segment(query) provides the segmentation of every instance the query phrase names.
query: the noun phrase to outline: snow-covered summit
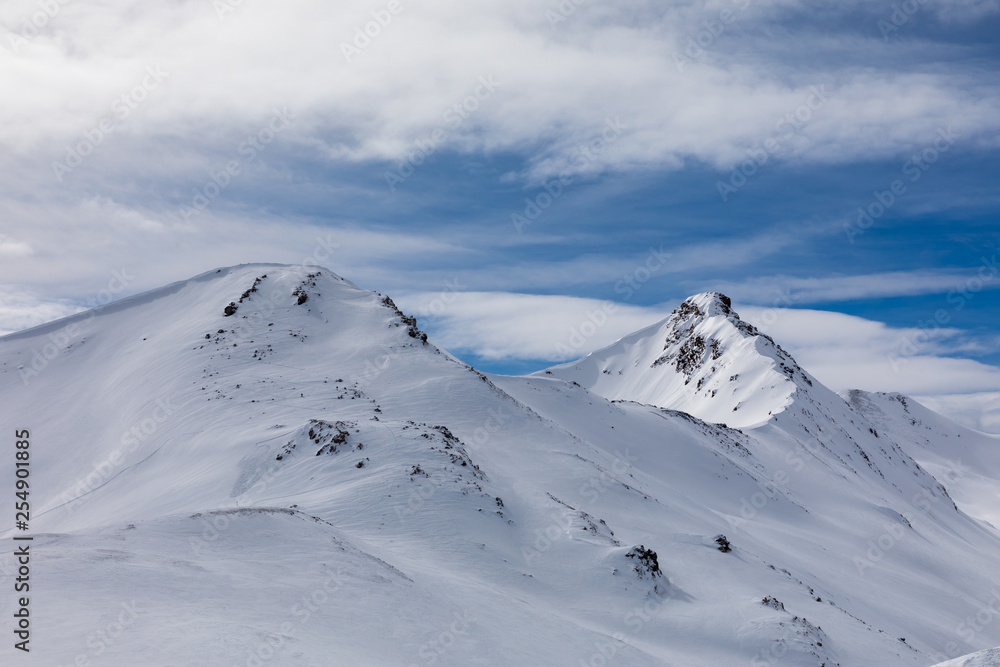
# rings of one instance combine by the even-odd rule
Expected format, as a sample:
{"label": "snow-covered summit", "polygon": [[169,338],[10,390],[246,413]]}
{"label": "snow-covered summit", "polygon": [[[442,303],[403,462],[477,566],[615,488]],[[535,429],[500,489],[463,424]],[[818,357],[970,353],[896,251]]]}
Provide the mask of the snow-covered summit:
{"label": "snow-covered summit", "polygon": [[704,292],[693,296],[686,299],[684,303],[697,308],[706,316],[715,316],[720,315],[727,316],[734,314],[732,310],[732,302],[729,297],[719,292]]}
{"label": "snow-covered summit", "polygon": [[759,425],[788,407],[797,392],[806,391],[817,383],[773,339],[742,320],[732,307],[730,298],[718,292],[705,292],[688,298],[664,320],[628,336],[577,361],[551,368],[539,374],[576,382],[611,400],[630,400],[683,411],[705,420],[741,427]]}

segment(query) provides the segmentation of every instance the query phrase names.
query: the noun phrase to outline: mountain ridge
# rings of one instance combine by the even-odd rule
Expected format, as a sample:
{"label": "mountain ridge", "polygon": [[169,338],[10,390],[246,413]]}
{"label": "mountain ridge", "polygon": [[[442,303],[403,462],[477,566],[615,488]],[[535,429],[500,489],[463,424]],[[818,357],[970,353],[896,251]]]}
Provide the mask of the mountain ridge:
{"label": "mountain ridge", "polygon": [[[979,592],[1000,585],[990,554],[1000,548],[997,530],[951,505],[945,487],[910,459],[896,425],[874,423],[817,383],[766,422],[732,429],[681,411],[601,396],[580,384],[546,375],[510,377],[483,374],[439,349],[382,293],[365,291],[323,268],[248,264],[202,275],[154,298],[139,294],[126,306],[78,315],[80,332],[26,385],[17,371],[49,337],[45,328],[0,338],[0,404],[33,434],[35,557],[44,565],[36,614],[61,630],[38,649],[47,664],[72,662],[95,631],[113,620],[122,599],[134,599],[143,610],[133,627],[101,655],[108,664],[135,665],[135,656],[158,656],[145,664],[253,664],[268,641],[281,664],[588,664],[615,659],[630,664],[794,665],[871,664],[923,665],[1000,644],[1000,630],[988,626],[969,642],[946,630],[980,603]],[[707,302],[679,325],[734,327]],[[302,619],[302,599],[317,590],[327,596]],[[0,495],[13,494],[12,479],[0,477]],[[650,370],[677,373],[675,359]]]}

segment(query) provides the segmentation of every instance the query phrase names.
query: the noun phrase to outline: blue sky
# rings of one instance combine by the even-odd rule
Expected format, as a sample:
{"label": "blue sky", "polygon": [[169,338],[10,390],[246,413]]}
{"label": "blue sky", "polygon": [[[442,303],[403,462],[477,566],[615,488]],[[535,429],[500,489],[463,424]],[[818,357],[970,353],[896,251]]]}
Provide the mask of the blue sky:
{"label": "blue sky", "polygon": [[[11,94],[0,115],[0,331],[19,330],[99,302],[185,278],[217,266],[256,261],[298,262],[313,258],[362,286],[393,294],[443,346],[486,371],[525,373],[591,350],[665,316],[684,296],[710,289],[722,290],[829,385],[906,391],[979,427],[1000,429],[1000,276],[989,269],[1000,248],[1000,76],[1000,8],[995,0],[889,3],[740,0],[581,2],[427,0],[393,6],[378,1],[337,6],[305,0],[281,4],[182,2],[161,6],[118,0],[99,6],[69,3],[39,20],[34,0],[13,0],[0,9],[0,81]],[[618,305],[592,336],[566,351],[574,332],[607,303]],[[895,180],[899,193],[868,229],[844,232],[862,209],[887,201]],[[517,230],[511,216],[531,214],[526,199],[545,206],[536,219]],[[893,371],[885,364],[913,338],[921,341]],[[642,278],[639,290],[621,288],[627,278]],[[942,312],[947,324],[929,329],[926,323]]]}

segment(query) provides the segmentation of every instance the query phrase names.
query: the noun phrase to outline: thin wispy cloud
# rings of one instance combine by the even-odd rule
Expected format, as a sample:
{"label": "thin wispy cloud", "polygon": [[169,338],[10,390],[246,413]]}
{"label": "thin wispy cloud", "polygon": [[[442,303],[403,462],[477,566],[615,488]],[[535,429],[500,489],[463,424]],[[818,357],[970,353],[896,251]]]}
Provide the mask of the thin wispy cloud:
{"label": "thin wispy cloud", "polygon": [[[986,273],[981,265],[964,269],[941,269],[877,273],[860,275],[805,278],[779,275],[755,278],[741,283],[718,283],[713,287],[747,303],[769,304],[785,299],[784,305],[807,304],[930,294],[946,294],[955,299],[985,290],[1000,289],[1000,277],[991,271]],[[994,258],[985,258],[987,265]],[[987,275],[990,279],[984,280],[980,275]]]}

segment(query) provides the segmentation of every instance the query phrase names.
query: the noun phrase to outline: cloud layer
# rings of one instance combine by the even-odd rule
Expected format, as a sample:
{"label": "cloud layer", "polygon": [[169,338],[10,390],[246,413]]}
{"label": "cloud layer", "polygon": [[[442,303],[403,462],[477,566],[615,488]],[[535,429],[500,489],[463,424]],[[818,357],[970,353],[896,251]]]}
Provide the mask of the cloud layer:
{"label": "cloud layer", "polygon": [[[105,119],[114,126],[107,143],[134,142],[145,150],[127,155],[128,169],[179,170],[240,140],[231,129],[255,132],[277,107],[295,113],[288,139],[331,161],[402,160],[440,128],[446,132],[435,148],[463,151],[532,151],[527,172],[538,179],[566,169],[586,171],[702,161],[728,169],[772,137],[781,160],[842,161],[903,153],[931,142],[939,128],[952,127],[965,143],[995,144],[1000,118],[1000,84],[985,71],[945,72],[920,51],[932,47],[937,58],[962,56],[963,46],[930,43],[913,22],[888,41],[878,27],[893,11],[831,3],[821,7],[790,2],[566,3],[430,0],[416,4],[398,0],[395,14],[382,2],[346,5],[300,0],[276,6],[242,1],[227,11],[227,0],[152,5],[125,1],[60,5],[35,36],[26,28],[39,5],[27,0],[5,3],[0,22],[6,29],[0,86],[18,92],[0,111],[0,142],[16,155],[64,160],[65,149],[96,133]],[[922,10],[924,21],[967,21],[996,12],[995,3],[944,2]],[[583,149],[598,140],[607,120],[618,118],[626,129],[599,161],[578,160]],[[828,34],[830,13],[854,16],[858,29],[846,34]],[[761,30],[775,35],[768,49],[758,48]],[[180,152],[151,154],[185,138]]]}

